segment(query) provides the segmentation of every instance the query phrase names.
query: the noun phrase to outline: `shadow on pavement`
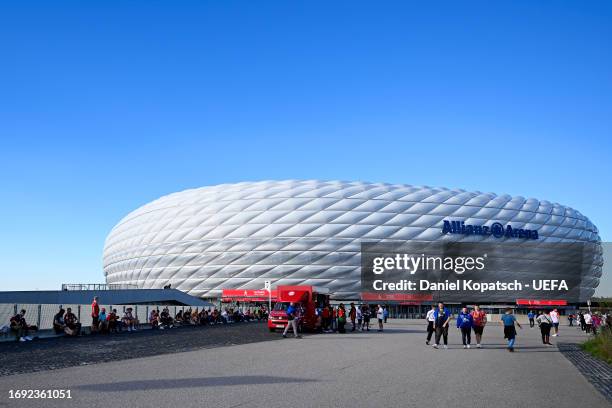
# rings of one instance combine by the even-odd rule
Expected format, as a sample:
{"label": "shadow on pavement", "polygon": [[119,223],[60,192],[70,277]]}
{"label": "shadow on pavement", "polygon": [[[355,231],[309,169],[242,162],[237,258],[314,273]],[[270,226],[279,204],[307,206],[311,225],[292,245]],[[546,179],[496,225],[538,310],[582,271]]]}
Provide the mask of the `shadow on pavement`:
{"label": "shadow on pavement", "polygon": [[74,387],[82,390],[112,392],[117,392],[141,390],[176,389],[182,388],[207,387],[245,385],[268,384],[290,383],[311,382],[316,382],[316,380],[301,378],[286,377],[266,376],[222,376],[220,377],[190,378],[178,379],[163,379],[141,380],[126,381],[110,383],[79,385]]}

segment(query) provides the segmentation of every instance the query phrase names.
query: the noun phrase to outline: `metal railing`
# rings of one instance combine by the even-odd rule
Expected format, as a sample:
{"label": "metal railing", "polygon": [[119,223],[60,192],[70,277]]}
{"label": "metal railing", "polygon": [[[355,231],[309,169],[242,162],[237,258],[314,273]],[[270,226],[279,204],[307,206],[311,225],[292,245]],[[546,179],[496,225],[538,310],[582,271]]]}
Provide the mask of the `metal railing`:
{"label": "metal railing", "polygon": [[75,284],[61,284],[61,291],[96,291],[113,290],[134,289],[138,289],[138,286],[133,284],[103,284],[95,283],[91,284],[83,283],[79,283]]}

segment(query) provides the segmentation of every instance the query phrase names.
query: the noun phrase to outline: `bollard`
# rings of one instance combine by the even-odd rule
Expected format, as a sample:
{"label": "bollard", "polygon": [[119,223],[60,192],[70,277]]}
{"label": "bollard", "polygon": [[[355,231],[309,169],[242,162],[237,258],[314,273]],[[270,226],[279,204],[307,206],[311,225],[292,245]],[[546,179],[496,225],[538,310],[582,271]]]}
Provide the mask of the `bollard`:
{"label": "bollard", "polygon": [[37,325],[38,329],[40,329],[41,323],[41,310],[42,306],[40,303],[37,308],[38,313],[37,320]]}

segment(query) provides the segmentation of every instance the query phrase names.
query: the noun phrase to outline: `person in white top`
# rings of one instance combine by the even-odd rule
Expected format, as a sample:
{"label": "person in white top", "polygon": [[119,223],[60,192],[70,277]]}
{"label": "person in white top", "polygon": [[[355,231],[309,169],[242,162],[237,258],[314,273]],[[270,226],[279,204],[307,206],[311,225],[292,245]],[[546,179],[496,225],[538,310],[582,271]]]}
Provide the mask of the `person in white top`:
{"label": "person in white top", "polygon": [[550,314],[551,319],[554,330],[554,334],[551,336],[555,337],[559,336],[559,323],[560,315],[557,309],[555,308]]}
{"label": "person in white top", "polygon": [[585,322],[586,328],[586,333],[589,334],[591,333],[592,323],[592,317],[590,313],[590,312],[587,311],[584,315]]}
{"label": "person in white top", "polygon": [[434,315],[436,308],[437,307],[433,304],[432,303],[431,308],[427,313],[426,315],[427,327],[427,334],[426,345],[429,345],[433,334],[434,332],[434,325],[435,319]]}
{"label": "person in white top", "polygon": [[382,306],[383,305],[378,305],[377,314],[377,316],[379,327],[378,331],[383,331],[383,330],[384,310]]}
{"label": "person in white top", "polygon": [[362,331],[362,325],[363,317],[362,313],[361,308],[362,307],[358,306],[356,308],[357,330]]}

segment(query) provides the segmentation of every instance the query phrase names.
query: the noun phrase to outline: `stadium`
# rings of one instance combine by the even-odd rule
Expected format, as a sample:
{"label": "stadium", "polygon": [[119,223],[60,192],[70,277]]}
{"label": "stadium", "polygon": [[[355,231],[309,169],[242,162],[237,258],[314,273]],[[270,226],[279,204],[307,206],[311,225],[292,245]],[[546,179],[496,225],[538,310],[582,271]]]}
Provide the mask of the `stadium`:
{"label": "stadium", "polygon": [[[517,268],[500,262],[486,273],[502,276],[519,273],[530,279],[571,275],[575,282],[571,292],[561,296],[576,303],[592,297],[601,277],[603,262],[599,232],[588,218],[570,207],[533,198],[432,187],[377,183],[309,180],[305,181],[287,180],[236,183],[197,188],[166,195],[131,212],[114,227],[106,239],[103,257],[103,268],[107,283],[134,285],[140,288],[162,288],[168,285],[192,295],[208,299],[219,299],[223,289],[262,289],[266,280],[275,285],[309,285],[328,288],[335,299],[362,299],[362,243],[386,243],[402,245],[413,243],[460,243],[511,244],[520,251],[514,258],[525,262]],[[563,269],[558,263],[566,246],[575,244],[588,247],[576,265]],[[515,302],[517,298],[505,293],[490,298],[497,302]]]}

